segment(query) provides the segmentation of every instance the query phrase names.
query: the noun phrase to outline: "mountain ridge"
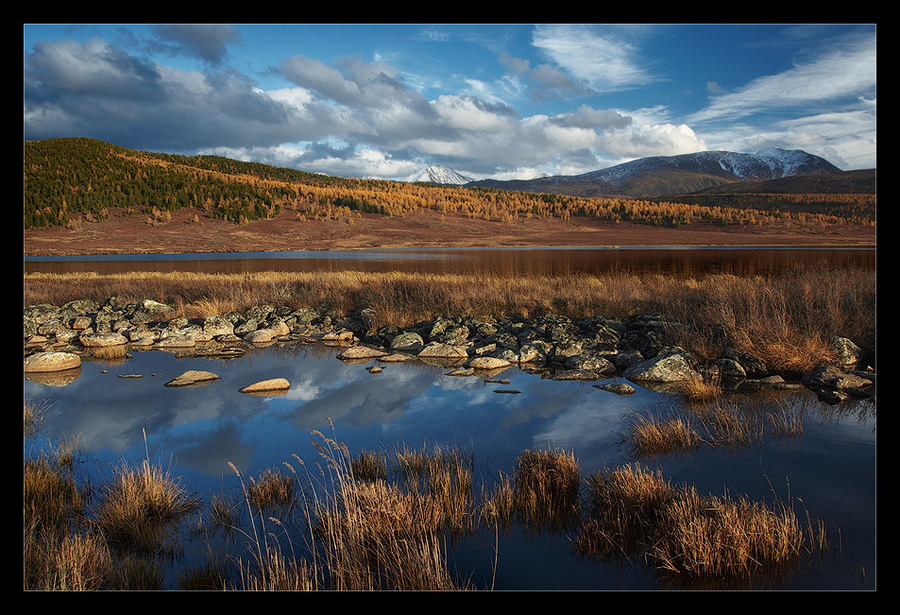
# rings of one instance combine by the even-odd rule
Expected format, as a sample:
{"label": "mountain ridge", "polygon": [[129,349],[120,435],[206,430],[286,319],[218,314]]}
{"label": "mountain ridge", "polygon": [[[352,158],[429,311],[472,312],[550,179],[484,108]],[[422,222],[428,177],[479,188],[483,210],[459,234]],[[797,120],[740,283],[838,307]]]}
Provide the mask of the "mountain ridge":
{"label": "mountain ridge", "polygon": [[[842,173],[841,169],[824,159],[801,150],[789,150],[778,148],[767,148],[752,154],[718,150],[671,156],[645,157],[610,167],[578,175],[562,176],[544,176],[526,180],[505,180],[485,179],[459,183],[460,174],[442,165],[427,168],[414,176],[420,181],[449,185],[455,185],[583,196],[618,195],[640,197],[661,197],[679,194],[688,194],[729,184],[764,181],[803,176]],[[432,179],[425,179],[428,168],[432,170],[427,176]]]}

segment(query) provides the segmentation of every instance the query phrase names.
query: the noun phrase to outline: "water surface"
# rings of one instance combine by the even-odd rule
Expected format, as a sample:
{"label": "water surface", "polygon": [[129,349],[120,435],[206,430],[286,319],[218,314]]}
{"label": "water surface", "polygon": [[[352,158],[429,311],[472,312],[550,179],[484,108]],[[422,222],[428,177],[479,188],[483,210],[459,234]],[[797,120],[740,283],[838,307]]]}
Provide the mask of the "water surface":
{"label": "water surface", "polygon": [[[230,463],[247,476],[302,459],[309,469],[322,462],[313,443],[315,430],[346,444],[352,454],[365,450],[396,450],[402,443],[414,448],[453,445],[475,455],[477,475],[489,484],[500,472],[512,473],[517,455],[525,449],[561,448],[575,452],[584,475],[632,461],[621,442],[625,416],[679,403],[675,399],[640,387],[635,395],[622,397],[594,388],[591,383],[554,381],[513,367],[497,377],[510,379],[508,385],[489,384],[481,378],[447,376],[447,369],[418,363],[384,365],[381,373],[370,373],[371,364],[347,364],[337,358],[337,348],[297,345],[255,350],[236,360],[184,358],[160,350],[132,352],[127,359],[113,363],[85,362],[77,379],[61,387],[25,379],[25,398],[49,405],[43,437],[58,440],[69,434],[81,434],[91,467],[106,477],[122,458],[137,463],[148,456],[172,467],[190,489],[208,496],[240,488]],[[779,439],[741,450],[703,450],[699,454],[675,455],[641,461],[674,482],[695,484],[701,492],[795,502],[802,521],[807,511],[839,532],[842,547],[829,553],[828,560],[779,589],[871,589],[875,587],[875,407],[857,403],[834,410],[805,393],[780,396],[776,403],[802,404],[808,412],[802,437]],[[659,579],[644,567],[582,562],[570,552],[569,536],[528,537],[515,531],[498,536],[499,544],[463,544],[453,554],[455,564],[483,588],[491,584],[493,548],[500,547],[495,589],[659,589]],[[237,391],[250,382],[276,377],[288,378],[292,386],[284,395],[263,397],[242,394]],[[221,380],[195,388],[167,388],[162,385],[188,369],[210,370],[221,376]],[[517,389],[520,394],[499,394],[496,389]]]}

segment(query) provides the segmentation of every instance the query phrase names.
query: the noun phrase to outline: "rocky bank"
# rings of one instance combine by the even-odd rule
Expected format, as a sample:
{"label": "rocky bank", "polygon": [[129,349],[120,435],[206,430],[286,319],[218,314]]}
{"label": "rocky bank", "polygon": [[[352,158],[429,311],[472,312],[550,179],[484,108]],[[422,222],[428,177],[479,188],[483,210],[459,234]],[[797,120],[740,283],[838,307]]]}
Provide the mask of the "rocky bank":
{"label": "rocky bank", "polygon": [[[264,305],[240,313],[234,312],[197,319],[180,316],[172,307],[150,300],[126,304],[114,296],[102,304],[87,300],[72,301],[62,306],[37,305],[24,308],[24,370],[26,379],[64,384],[78,376],[83,356],[115,356],[143,349],[158,349],[193,356],[239,357],[250,348],[289,343],[321,343],[343,347],[338,357],[344,362],[377,363],[417,360],[446,367],[449,375],[492,377],[513,365],[558,380],[598,381],[597,387],[619,394],[634,392],[633,383],[652,390],[677,392],[684,381],[717,378],[725,388],[750,391],[764,387],[811,389],[825,402],[834,404],[850,398],[875,398],[875,372],[861,362],[861,351],[849,338],[833,338],[836,360],[791,380],[770,371],[760,358],[728,349],[714,362],[702,365],[684,349],[665,345],[665,328],[672,325],[661,314],[645,314],[619,319],[594,317],[578,320],[552,315],[530,318],[443,317],[403,329],[393,326],[375,327],[372,311],[364,309],[341,315],[325,310]],[[276,383],[259,383],[260,390],[284,390],[290,384],[280,380]],[[187,386],[197,382],[187,373],[167,386]],[[216,375],[203,372],[197,378],[212,380]]]}

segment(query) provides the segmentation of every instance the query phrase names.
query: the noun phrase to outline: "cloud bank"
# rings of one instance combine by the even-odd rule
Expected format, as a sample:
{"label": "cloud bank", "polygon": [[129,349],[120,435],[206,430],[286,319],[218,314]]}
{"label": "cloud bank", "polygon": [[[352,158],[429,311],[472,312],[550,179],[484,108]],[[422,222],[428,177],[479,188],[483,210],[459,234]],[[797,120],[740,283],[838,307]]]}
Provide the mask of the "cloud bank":
{"label": "cloud bank", "polygon": [[[542,173],[567,174],[581,173],[642,156],[682,154],[710,149],[754,150],[772,144],[829,153],[838,166],[874,163],[875,123],[875,47],[873,37],[858,37],[776,74],[761,76],[732,91],[711,87],[706,106],[680,119],[664,104],[630,108],[601,104],[605,95],[636,90],[666,80],[641,61],[643,37],[578,27],[535,27],[531,45],[540,55],[525,59],[503,49],[495,54],[498,76],[465,75],[465,87],[428,94],[417,78],[388,61],[351,55],[324,59],[296,53],[280,59],[267,73],[281,78],[281,87],[264,89],[256,78],[236,68],[233,56],[243,43],[238,29],[227,26],[161,26],[148,29],[151,35],[141,40],[124,30],[117,39],[41,40],[26,50],[24,61],[24,138],[87,136],[132,148],[179,153],[209,153],[342,176],[402,178],[429,164],[443,163],[471,177],[524,178]],[[553,101],[543,113],[534,103]],[[177,63],[176,58],[197,60],[195,64]]]}

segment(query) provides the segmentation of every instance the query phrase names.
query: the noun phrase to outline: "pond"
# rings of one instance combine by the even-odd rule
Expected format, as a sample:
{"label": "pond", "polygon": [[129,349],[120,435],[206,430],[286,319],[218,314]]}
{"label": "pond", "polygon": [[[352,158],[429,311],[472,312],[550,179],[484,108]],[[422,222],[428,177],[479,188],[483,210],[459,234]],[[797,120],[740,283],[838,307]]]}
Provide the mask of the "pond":
{"label": "pond", "polygon": [[[582,475],[634,462],[622,440],[627,416],[680,405],[680,399],[636,385],[637,393],[623,397],[594,387],[592,382],[561,382],[513,367],[493,377],[510,381],[501,385],[476,377],[449,376],[448,369],[415,361],[383,364],[381,372],[369,369],[377,363],[352,364],[338,359],[339,348],[300,342],[249,350],[243,357],[226,359],[183,357],[173,352],[132,348],[122,360],[85,360],[77,377],[64,383],[38,378],[24,379],[24,398],[47,408],[42,433],[27,449],[79,434],[90,471],[105,477],[124,459],[136,464],[147,457],[171,468],[189,489],[207,497],[240,487],[232,463],[245,477],[301,459],[308,468],[321,462],[313,431],[346,444],[350,452],[392,450],[403,444],[413,447],[455,446],[474,455],[476,471],[486,482],[514,470],[517,456],[525,449],[562,449],[575,453]],[[753,500],[777,499],[791,503],[803,523],[807,515],[825,521],[833,540],[825,558],[802,568],[770,590],[873,590],[877,587],[876,542],[876,404],[854,400],[831,407],[804,390],[760,393],[738,399],[737,403],[789,406],[803,411],[802,435],[767,438],[748,447],[706,449],[639,460],[674,483],[692,483],[701,493],[743,495]],[[656,590],[664,587],[657,575],[642,564],[588,562],[572,554],[571,535],[533,535],[512,531],[491,537],[489,544],[463,543],[452,550],[452,564],[477,586],[503,590]],[[239,393],[242,386],[268,378],[286,378],[292,385],[283,395],[259,396]],[[163,385],[189,369],[212,371],[221,378],[204,386],[174,389]],[[526,268],[527,254],[516,251],[503,266],[517,261]],[[746,268],[741,254],[729,267]]]}

